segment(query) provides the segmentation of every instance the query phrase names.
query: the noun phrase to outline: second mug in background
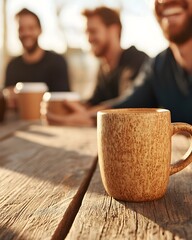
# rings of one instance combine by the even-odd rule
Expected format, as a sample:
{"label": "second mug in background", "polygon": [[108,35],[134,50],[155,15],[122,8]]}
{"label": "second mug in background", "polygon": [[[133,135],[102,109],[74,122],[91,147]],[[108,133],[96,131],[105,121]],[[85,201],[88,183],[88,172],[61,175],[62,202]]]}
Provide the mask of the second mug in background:
{"label": "second mug in background", "polygon": [[42,100],[43,95],[48,89],[47,85],[45,83],[41,82],[28,82],[22,83],[24,82],[20,82],[16,84],[15,88],[15,92],[17,96],[17,100],[18,108],[21,119],[26,120],[35,120],[40,119],[40,104]]}
{"label": "second mug in background", "polygon": [[79,100],[80,102],[80,97],[78,93],[74,92],[46,92],[43,97],[43,99],[41,103],[41,117],[43,124],[56,125],[57,125],[56,123],[50,120],[48,120],[46,116],[47,112],[60,116],[62,116],[70,113],[70,110],[64,105],[64,101],[66,100],[72,102],[70,103],[78,104]]}

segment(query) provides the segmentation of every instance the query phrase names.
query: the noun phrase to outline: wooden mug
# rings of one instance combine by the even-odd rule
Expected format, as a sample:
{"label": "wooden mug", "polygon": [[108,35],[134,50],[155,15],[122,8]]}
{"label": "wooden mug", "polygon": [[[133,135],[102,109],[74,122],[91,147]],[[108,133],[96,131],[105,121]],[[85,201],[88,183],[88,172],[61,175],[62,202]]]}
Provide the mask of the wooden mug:
{"label": "wooden mug", "polygon": [[192,162],[191,148],[189,156],[186,159],[177,161],[176,163],[171,164],[171,137],[176,133],[181,132],[186,132],[192,135],[192,126],[186,123],[171,123],[170,111],[165,109],[141,108],[131,108],[129,109],[114,109],[104,110],[97,113],[97,125],[98,147],[99,166],[103,184],[108,194],[118,200],[131,201],[148,201],[160,198],[165,194],[168,184],[169,176],[185,168],[188,164]]}

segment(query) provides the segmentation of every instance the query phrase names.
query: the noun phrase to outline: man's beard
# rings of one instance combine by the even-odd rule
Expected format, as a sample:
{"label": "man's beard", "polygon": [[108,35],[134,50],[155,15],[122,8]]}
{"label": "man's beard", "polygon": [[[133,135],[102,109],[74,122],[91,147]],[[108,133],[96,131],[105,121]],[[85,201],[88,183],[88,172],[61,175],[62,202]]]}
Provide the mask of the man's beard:
{"label": "man's beard", "polygon": [[191,37],[192,39],[192,15],[185,23],[185,24],[182,29],[178,34],[173,34],[169,33],[169,31],[164,30],[164,34],[167,39],[171,42],[175,43],[179,45],[184,43],[188,41]]}
{"label": "man's beard", "polygon": [[25,50],[28,54],[33,54],[36,50],[38,47],[38,41],[35,41],[33,45],[31,47],[27,47],[27,48],[23,46]]}
{"label": "man's beard", "polygon": [[109,45],[110,44],[106,44],[102,46],[99,50],[100,51],[94,52],[94,53],[96,57],[101,57],[105,56],[106,52],[108,51]]}

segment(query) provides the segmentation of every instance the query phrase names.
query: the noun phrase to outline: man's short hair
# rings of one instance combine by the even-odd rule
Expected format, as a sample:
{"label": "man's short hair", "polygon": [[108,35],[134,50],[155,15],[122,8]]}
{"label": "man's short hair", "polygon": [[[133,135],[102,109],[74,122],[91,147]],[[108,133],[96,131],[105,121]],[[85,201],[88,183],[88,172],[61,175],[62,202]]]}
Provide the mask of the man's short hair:
{"label": "man's short hair", "polygon": [[41,29],[41,23],[39,18],[35,13],[31,11],[26,8],[22,8],[24,9],[20,10],[15,16],[17,20],[20,16],[26,15],[30,15],[34,17],[36,18],[34,19],[36,19],[39,26]]}
{"label": "man's short hair", "polygon": [[106,26],[110,26],[114,24],[118,25],[120,29],[120,33],[121,32],[122,26],[119,13],[117,10],[102,6],[103,7],[99,7],[92,10],[88,9],[86,9],[82,12],[83,16],[85,16],[87,18],[91,17],[96,16],[100,17],[102,21]]}

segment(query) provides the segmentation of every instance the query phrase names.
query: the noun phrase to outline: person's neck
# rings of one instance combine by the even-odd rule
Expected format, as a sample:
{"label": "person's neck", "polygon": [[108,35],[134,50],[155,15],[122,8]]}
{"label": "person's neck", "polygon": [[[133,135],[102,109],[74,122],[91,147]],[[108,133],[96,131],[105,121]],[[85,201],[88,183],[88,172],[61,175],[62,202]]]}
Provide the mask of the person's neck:
{"label": "person's neck", "polygon": [[179,45],[172,43],[171,42],[170,47],[176,60],[178,64],[188,72],[192,74],[192,39],[190,39],[190,40],[183,44]]}
{"label": "person's neck", "polygon": [[109,71],[111,71],[117,67],[119,60],[123,50],[122,49],[120,46],[120,45],[115,46],[117,47],[112,46],[114,47],[110,49],[109,50],[103,58],[104,62],[105,61],[109,68]]}
{"label": "person's neck", "polygon": [[25,50],[22,56],[25,62],[30,63],[35,63],[39,61],[43,56],[45,51],[39,47],[37,47],[34,52],[30,53],[26,51]]}

